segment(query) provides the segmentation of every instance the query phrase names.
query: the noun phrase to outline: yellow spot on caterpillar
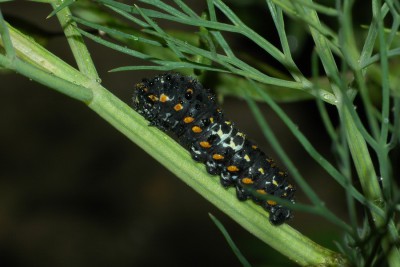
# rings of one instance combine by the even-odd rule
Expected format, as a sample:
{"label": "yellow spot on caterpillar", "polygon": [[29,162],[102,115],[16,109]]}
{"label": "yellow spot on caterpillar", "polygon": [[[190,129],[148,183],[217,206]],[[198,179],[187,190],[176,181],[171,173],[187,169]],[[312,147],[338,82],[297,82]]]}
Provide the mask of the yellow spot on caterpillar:
{"label": "yellow spot on caterpillar", "polygon": [[213,159],[216,160],[220,160],[225,159],[223,158],[225,157],[220,154],[213,154]]}
{"label": "yellow spot on caterpillar", "polygon": [[232,149],[236,150],[237,145],[236,145],[232,139],[231,140],[229,144],[229,145]]}
{"label": "yellow spot on caterpillar", "polygon": [[255,145],[252,145],[253,150],[254,149],[255,149],[259,148]]}
{"label": "yellow spot on caterpillar", "polygon": [[162,94],[160,96],[160,102],[164,103],[165,102],[169,100],[169,97],[167,96],[168,95]]}
{"label": "yellow spot on caterpillar", "polygon": [[278,183],[274,178],[272,182],[275,186],[276,186],[280,185]]}
{"label": "yellow spot on caterpillar", "polygon": [[174,110],[177,111],[179,111],[183,109],[183,106],[181,104],[177,104],[174,106]]}
{"label": "yellow spot on caterpillar", "polygon": [[213,117],[209,117],[211,118],[209,119],[211,123],[214,123],[214,121]]}
{"label": "yellow spot on caterpillar", "polygon": [[192,117],[185,117],[183,120],[184,122],[188,124],[189,123],[193,122],[194,120],[194,118]]}
{"label": "yellow spot on caterpillar", "polygon": [[253,180],[250,178],[246,177],[242,179],[242,183],[245,184],[253,184]]}
{"label": "yellow spot on caterpillar", "polygon": [[148,95],[148,97],[151,101],[155,102],[158,101],[158,97],[152,94],[150,95]]}
{"label": "yellow spot on caterpillar", "polygon": [[250,157],[246,154],[244,157],[244,158],[248,163],[250,161]]}
{"label": "yellow spot on caterpillar", "polygon": [[206,148],[210,148],[211,146],[211,144],[209,142],[205,141],[201,141],[200,144],[201,147]]}
{"label": "yellow spot on caterpillar", "polygon": [[227,170],[230,172],[235,172],[239,171],[239,168],[233,165],[231,165],[227,167]]}
{"label": "yellow spot on caterpillar", "polygon": [[232,124],[231,121],[225,121],[226,126],[227,125],[231,125]]}
{"label": "yellow spot on caterpillar", "polygon": [[262,174],[264,174],[264,169],[263,168],[259,168],[258,171]]}
{"label": "yellow spot on caterpillar", "polygon": [[201,133],[202,131],[202,129],[198,126],[193,126],[192,129],[193,132],[196,133]]}

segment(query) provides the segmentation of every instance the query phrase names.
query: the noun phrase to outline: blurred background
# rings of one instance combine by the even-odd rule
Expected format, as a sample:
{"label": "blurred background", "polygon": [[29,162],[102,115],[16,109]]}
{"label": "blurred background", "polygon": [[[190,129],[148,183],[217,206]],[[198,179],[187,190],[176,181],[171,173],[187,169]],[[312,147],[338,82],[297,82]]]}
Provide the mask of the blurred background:
{"label": "blurred background", "polygon": [[[242,228],[196,193],[125,137],[109,125],[83,104],[14,73],[3,72],[0,79],[0,266],[76,266],[241,266],[208,214],[212,213],[222,222],[246,258],[255,266],[293,266],[289,261]],[[260,105],[268,121],[303,175],[331,209],[343,219],[347,220],[343,190],[311,159],[267,106]],[[135,65],[135,60],[94,43],[87,41],[104,86],[130,105],[133,86],[143,78],[154,76],[157,72],[126,72],[108,73],[109,70],[120,66]],[[15,27],[22,18],[50,34],[46,48],[66,61],[75,66],[71,53],[55,18],[45,19],[52,9],[47,5],[23,1],[1,4],[2,13]],[[285,103],[281,105],[319,151],[334,163],[329,140],[322,126],[314,102],[306,101],[299,103]],[[285,169],[285,164],[278,159],[262,134],[245,102],[232,98],[224,98],[223,108],[230,119]],[[341,240],[342,234],[336,227],[316,216],[297,212],[289,224],[323,246],[335,249],[334,240]],[[248,25],[277,45],[276,35],[263,1],[250,1],[245,5],[232,1],[226,1]],[[300,40],[295,60],[305,74],[310,72],[311,48],[306,40]],[[231,45],[238,51],[245,51],[261,60],[269,60],[241,37],[231,36]],[[299,188],[296,198],[298,202],[309,203]],[[206,7],[199,1],[192,1],[200,12]],[[212,82],[205,81],[205,87],[212,87]]]}

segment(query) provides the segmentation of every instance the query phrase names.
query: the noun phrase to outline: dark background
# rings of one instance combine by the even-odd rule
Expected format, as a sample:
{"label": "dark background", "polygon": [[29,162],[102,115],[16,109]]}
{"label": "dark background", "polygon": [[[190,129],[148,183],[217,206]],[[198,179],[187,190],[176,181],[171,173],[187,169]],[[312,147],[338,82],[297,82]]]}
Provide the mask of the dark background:
{"label": "dark background", "polygon": [[[194,266],[239,266],[240,264],[217,228],[208,217],[208,213],[213,213],[223,223],[242,252],[254,266],[288,266],[293,264],[253,236],[227,217],[99,117],[83,104],[14,73],[7,73],[0,76],[0,266]],[[304,176],[331,209],[343,219],[347,219],[342,190],[315,164],[268,107],[261,106],[269,122]],[[133,85],[144,77],[154,76],[157,72],[130,72],[108,73],[111,68],[136,64],[135,60],[88,41],[88,45],[102,80],[102,84],[125,102],[130,103]],[[282,105],[291,117],[318,150],[331,160],[330,141],[321,125],[314,102],[306,102]],[[226,97],[223,107],[228,116],[284,168],[284,164],[274,154],[244,102]],[[341,233],[327,221],[312,215],[298,212],[289,224],[322,245],[334,249],[333,240],[341,240]],[[56,18],[44,19],[52,11],[47,5],[23,2],[1,4],[2,12],[10,18],[28,18],[33,23],[53,33],[60,32]],[[245,18],[250,14],[253,20],[262,19],[262,24],[253,23],[257,31],[272,39],[276,37],[274,33],[269,34],[263,25],[267,25],[265,10],[256,5],[238,9]],[[75,65],[64,36],[52,38],[46,48],[71,64]],[[309,73],[310,48],[305,47],[296,58],[305,73]],[[253,51],[239,38],[231,40],[236,49]],[[297,202],[309,203],[299,188]]]}

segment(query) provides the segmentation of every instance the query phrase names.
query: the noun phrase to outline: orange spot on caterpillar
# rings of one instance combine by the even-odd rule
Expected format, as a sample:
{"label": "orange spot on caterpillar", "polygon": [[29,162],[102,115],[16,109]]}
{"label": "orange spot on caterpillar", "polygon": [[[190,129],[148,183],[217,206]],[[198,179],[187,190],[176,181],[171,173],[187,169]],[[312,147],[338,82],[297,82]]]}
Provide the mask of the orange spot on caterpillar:
{"label": "orange spot on caterpillar", "polygon": [[183,109],[183,106],[181,104],[177,104],[174,106],[174,110],[177,111],[179,111]]}
{"label": "orange spot on caterpillar", "polygon": [[211,146],[211,144],[209,142],[205,141],[201,141],[200,144],[201,147],[206,148],[210,148]]}
{"label": "orange spot on caterpillar", "polygon": [[225,157],[220,154],[213,154],[213,156],[212,156],[214,160],[220,160],[225,159],[223,158]]}
{"label": "orange spot on caterpillar", "polygon": [[242,183],[245,184],[253,184],[253,180],[250,178],[246,177],[242,179]]}
{"label": "orange spot on caterpillar", "polygon": [[202,129],[198,126],[194,126],[193,125],[192,130],[194,133],[198,133],[202,132]]}
{"label": "orange spot on caterpillar", "polygon": [[165,102],[169,100],[169,97],[167,96],[168,95],[162,94],[160,96],[160,102],[164,103]]}
{"label": "orange spot on caterpillar", "polygon": [[185,117],[183,120],[184,122],[188,124],[189,123],[193,122],[194,120],[194,118],[192,117]]}
{"label": "orange spot on caterpillar", "polygon": [[235,172],[239,171],[239,168],[237,166],[231,165],[227,167],[227,170],[230,172]]}

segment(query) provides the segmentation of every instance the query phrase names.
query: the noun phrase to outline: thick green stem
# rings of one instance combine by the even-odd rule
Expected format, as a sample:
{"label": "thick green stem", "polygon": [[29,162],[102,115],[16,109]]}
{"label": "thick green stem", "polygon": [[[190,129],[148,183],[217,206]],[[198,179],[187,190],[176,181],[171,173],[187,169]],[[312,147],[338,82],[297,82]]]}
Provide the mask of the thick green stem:
{"label": "thick green stem", "polygon": [[81,86],[77,85],[66,80],[60,78],[42,70],[25,62],[24,62],[17,58],[13,60],[8,60],[5,56],[0,55],[0,66],[13,70],[28,78],[38,82],[44,85],[77,100],[88,103],[92,99],[92,95],[91,91],[87,90]]}

